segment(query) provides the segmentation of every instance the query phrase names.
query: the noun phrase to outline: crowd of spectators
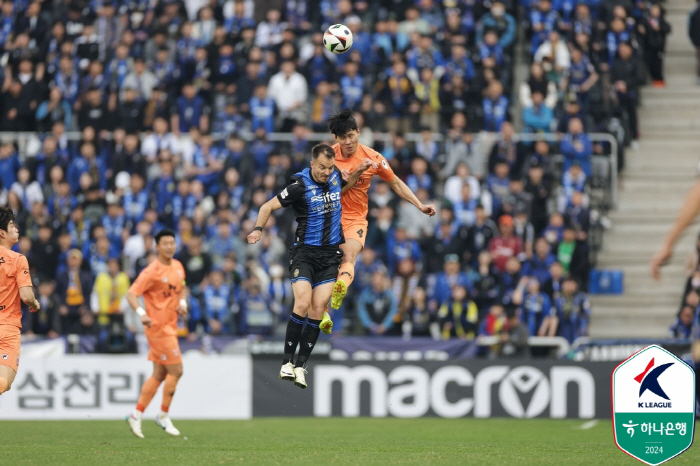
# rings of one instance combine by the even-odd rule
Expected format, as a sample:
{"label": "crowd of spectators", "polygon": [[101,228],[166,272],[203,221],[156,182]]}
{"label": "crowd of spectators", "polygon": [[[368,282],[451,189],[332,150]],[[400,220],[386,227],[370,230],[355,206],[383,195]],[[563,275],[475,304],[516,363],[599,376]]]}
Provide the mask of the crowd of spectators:
{"label": "crowd of spectators", "polygon": [[[356,278],[345,306],[336,317],[336,329],[343,333],[431,335],[440,338],[503,334],[521,321],[531,335],[562,335],[571,341],[587,331],[588,236],[592,220],[588,186],[594,177],[592,157],[611,149],[591,140],[586,133],[606,130],[613,118],[623,122],[630,140],[638,138],[636,108],[644,58],[654,79],[660,86],[659,63],[666,29],[657,2],[624,0],[552,1],[397,0],[381,1],[319,0],[270,0],[46,1],[5,0],[0,13],[0,45],[3,51],[0,132],[29,131],[39,135],[20,149],[15,140],[3,140],[0,149],[0,201],[13,207],[23,236],[17,248],[27,256],[38,286],[42,312],[27,317],[24,332],[45,335],[95,333],[126,308],[121,298],[137,273],[154,258],[153,234],[165,226],[177,230],[178,256],[185,266],[190,296],[190,320],[182,323],[182,333],[273,334],[288,314],[291,295],[284,265],[294,226],[291,211],[272,218],[259,245],[244,243],[259,207],[287,183],[289,176],[307,165],[312,132],[326,132],[325,119],[340,108],[353,108],[362,130],[360,142],[380,150],[421,201],[439,204],[439,214],[428,220],[397,198],[385,183],[373,183],[366,248],[357,262]],[[322,47],[322,31],[333,23],[345,23],[355,36],[351,52],[333,56]],[[530,74],[525,82],[513,83],[518,30],[523,29]],[[519,140],[513,128],[518,100],[525,132],[549,136],[534,143]],[[284,142],[269,139],[272,132],[289,134]],[[126,312],[125,319],[134,332],[138,325]]]}

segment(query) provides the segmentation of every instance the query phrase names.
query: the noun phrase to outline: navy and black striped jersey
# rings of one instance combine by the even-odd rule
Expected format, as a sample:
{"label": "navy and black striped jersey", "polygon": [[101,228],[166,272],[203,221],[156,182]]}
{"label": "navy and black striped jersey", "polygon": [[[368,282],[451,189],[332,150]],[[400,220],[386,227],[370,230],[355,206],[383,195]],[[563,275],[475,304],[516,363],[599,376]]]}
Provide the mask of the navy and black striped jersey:
{"label": "navy and black striped jersey", "polygon": [[341,190],[345,183],[342,178],[340,171],[336,168],[325,184],[318,183],[311,178],[310,168],[307,168],[291,177],[291,182],[277,197],[283,207],[292,206],[298,224],[294,242],[294,246],[335,246],[345,242],[341,224],[342,209],[341,204]]}

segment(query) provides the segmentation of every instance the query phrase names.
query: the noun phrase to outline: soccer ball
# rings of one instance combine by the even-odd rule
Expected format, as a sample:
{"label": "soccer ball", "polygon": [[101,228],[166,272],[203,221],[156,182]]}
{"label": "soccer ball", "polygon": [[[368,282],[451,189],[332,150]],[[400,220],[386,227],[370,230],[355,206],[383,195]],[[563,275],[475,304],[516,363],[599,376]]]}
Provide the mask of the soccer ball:
{"label": "soccer ball", "polygon": [[344,53],[352,47],[353,43],[353,36],[348,27],[342,24],[336,24],[329,27],[324,33],[323,40],[324,47],[333,53],[338,54]]}

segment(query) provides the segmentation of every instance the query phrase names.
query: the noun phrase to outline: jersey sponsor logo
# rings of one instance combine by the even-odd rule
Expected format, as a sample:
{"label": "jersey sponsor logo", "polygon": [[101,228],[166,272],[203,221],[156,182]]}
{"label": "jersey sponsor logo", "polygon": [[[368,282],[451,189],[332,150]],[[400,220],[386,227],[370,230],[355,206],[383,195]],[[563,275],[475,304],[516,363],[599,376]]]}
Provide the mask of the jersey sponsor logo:
{"label": "jersey sponsor logo", "polygon": [[339,201],[340,199],[340,193],[335,192],[337,193],[325,193],[321,195],[311,197],[311,202],[315,202],[320,201],[328,202]]}

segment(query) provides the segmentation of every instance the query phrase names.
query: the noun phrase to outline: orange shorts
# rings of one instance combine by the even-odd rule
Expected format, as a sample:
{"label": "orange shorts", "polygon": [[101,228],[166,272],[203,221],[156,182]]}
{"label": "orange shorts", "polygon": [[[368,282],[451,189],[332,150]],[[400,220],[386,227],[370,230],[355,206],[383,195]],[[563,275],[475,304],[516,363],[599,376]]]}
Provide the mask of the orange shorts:
{"label": "orange shorts", "polygon": [[170,365],[182,363],[182,359],[177,336],[173,335],[171,336],[167,336],[148,338],[149,348],[150,348],[148,358],[149,360],[161,365]]}
{"label": "orange shorts", "polygon": [[358,241],[364,249],[367,232],[367,228],[368,224],[367,220],[355,220],[347,222],[343,221],[342,224],[344,235],[346,243],[348,239],[352,239]]}
{"label": "orange shorts", "polygon": [[0,328],[0,364],[12,368],[15,372],[18,370],[20,353],[20,343],[21,339],[20,334],[20,330],[18,327],[11,325],[2,325]]}

